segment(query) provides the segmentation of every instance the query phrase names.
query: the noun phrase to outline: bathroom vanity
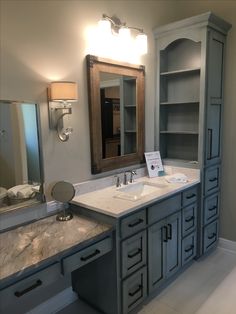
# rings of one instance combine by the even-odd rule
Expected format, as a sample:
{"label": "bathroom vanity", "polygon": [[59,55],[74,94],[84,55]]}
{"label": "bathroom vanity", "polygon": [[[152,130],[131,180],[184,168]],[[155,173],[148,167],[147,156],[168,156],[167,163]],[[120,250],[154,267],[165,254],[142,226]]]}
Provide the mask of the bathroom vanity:
{"label": "bathroom vanity", "polygon": [[[197,227],[199,212],[199,183],[200,174],[198,169],[176,168],[169,167],[172,173],[180,172],[185,174],[188,180],[182,183],[168,183],[165,177],[149,178],[145,176],[137,179],[126,187],[116,188],[115,186],[103,188],[89,193],[78,195],[71,202],[76,205],[75,209],[84,214],[95,217],[102,221],[108,221],[116,228],[115,253],[116,264],[107,259],[100,263],[100,271],[89,264],[75,272],[72,280],[73,288],[81,298],[103,313],[123,313],[136,312],[139,305],[155,295],[179,273],[189,265],[196,255],[197,243]],[[151,186],[155,190],[147,189],[142,196],[135,194],[140,192],[130,192],[129,186],[141,184],[145,186]],[[216,243],[217,238],[212,232],[207,239],[212,248]],[[107,276],[110,280],[107,286]]]}

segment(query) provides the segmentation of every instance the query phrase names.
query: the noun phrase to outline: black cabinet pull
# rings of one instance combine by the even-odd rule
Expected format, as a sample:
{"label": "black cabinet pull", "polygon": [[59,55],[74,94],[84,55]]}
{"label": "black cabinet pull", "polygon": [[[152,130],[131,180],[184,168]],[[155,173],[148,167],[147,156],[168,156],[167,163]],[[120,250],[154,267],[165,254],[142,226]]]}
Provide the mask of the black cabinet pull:
{"label": "black cabinet pull", "polygon": [[130,227],[134,227],[142,223],[144,220],[140,218],[141,219],[139,219],[136,221],[127,225]]}
{"label": "black cabinet pull", "polygon": [[164,231],[163,234],[163,240],[164,242],[168,242],[168,230],[167,226],[164,226],[162,230]]}
{"label": "black cabinet pull", "polygon": [[172,238],[172,225],[170,224],[168,224],[168,232],[167,236],[170,241]]}
{"label": "black cabinet pull", "polygon": [[212,135],[213,131],[210,127],[208,130],[208,147],[207,158],[208,160],[212,158]]}
{"label": "black cabinet pull", "polygon": [[138,255],[142,250],[140,248],[138,249],[134,252],[133,253],[129,253],[128,256],[130,258],[132,258]]}
{"label": "black cabinet pull", "polygon": [[187,253],[191,251],[192,249],[193,251],[194,245],[190,245],[189,247],[185,249],[186,254]]}
{"label": "black cabinet pull", "polygon": [[100,254],[100,250],[96,249],[94,252],[87,256],[83,257],[82,255],[81,259],[80,257],[81,261],[86,261],[95,256],[99,254]]}
{"label": "black cabinet pull", "polygon": [[42,282],[39,278],[35,283],[21,291],[17,291],[13,294],[17,297],[20,297],[36,288],[42,285]]}
{"label": "black cabinet pull", "polygon": [[189,222],[193,220],[194,220],[194,216],[190,216],[190,217],[185,218],[185,222]]}
{"label": "black cabinet pull", "polygon": [[212,233],[212,235],[208,236],[208,239],[213,239],[216,235],[216,233]]}
{"label": "black cabinet pull", "polygon": [[133,297],[134,295],[141,291],[142,287],[142,285],[139,285],[137,289],[135,291],[131,292],[129,292],[129,296]]}
{"label": "black cabinet pull", "polygon": [[213,182],[217,181],[217,177],[215,177],[208,180],[211,182]]}
{"label": "black cabinet pull", "polygon": [[218,208],[217,207],[216,205],[208,209],[208,211],[212,211]]}
{"label": "black cabinet pull", "polygon": [[186,199],[190,199],[196,196],[196,194],[194,193],[190,195],[188,195],[187,194]]}

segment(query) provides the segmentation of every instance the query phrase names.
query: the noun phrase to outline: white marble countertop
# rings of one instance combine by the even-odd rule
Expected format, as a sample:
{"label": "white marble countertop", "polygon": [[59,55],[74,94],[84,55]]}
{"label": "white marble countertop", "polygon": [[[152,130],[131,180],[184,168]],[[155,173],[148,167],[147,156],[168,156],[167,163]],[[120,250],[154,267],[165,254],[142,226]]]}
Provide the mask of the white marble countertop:
{"label": "white marble countertop", "polygon": [[85,242],[91,240],[105,232],[110,230],[111,226],[74,213],[74,216],[72,220],[64,222],[57,221],[55,215],[40,220],[8,231],[0,234],[0,279],[5,279],[12,275],[16,274],[20,276],[24,270],[30,267],[37,267],[42,262],[76,246],[81,245]]}
{"label": "white marble countertop", "polygon": [[[167,183],[165,176],[160,177],[150,178],[146,176],[136,179],[135,182],[141,182],[143,181],[152,184],[158,183],[159,184],[163,184],[167,185],[162,189],[158,189],[154,192],[148,195],[144,196],[140,199],[135,201],[122,199],[116,197],[118,190],[115,185],[99,189],[95,191],[84,193],[79,196],[79,191],[73,199],[71,203],[98,212],[114,217],[118,218],[137,209],[147,205],[181,191],[194,185],[200,182],[200,171],[197,169],[174,167],[168,167],[168,175],[177,173],[181,173],[186,175],[189,180],[185,183]],[[96,185],[99,186],[99,183]]]}

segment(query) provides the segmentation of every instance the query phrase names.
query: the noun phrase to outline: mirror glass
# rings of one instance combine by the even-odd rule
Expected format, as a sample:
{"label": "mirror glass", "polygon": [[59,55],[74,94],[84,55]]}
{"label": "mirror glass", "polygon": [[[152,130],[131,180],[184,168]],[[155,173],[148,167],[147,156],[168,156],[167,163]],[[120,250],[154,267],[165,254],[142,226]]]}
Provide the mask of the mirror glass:
{"label": "mirror glass", "polygon": [[115,74],[113,73],[100,72],[100,86],[101,108],[102,138],[102,158],[104,159],[134,153],[137,151],[136,144],[136,77]]}
{"label": "mirror glass", "polygon": [[41,164],[41,157],[38,122],[38,108],[36,104],[13,101],[0,101],[0,212],[4,212],[16,208],[30,205],[33,203],[42,201],[42,186],[43,180]]}
{"label": "mirror glass", "polygon": [[72,200],[75,194],[75,190],[73,185],[71,183],[63,181],[56,182],[52,189],[51,193],[52,197],[56,200],[64,203],[68,202]]}
{"label": "mirror glass", "polygon": [[88,55],[87,58],[88,80],[89,94],[90,116],[91,157],[92,161],[91,169],[93,173],[97,173],[127,166],[143,162],[144,142],[144,67],[139,65],[134,65],[122,63]]}

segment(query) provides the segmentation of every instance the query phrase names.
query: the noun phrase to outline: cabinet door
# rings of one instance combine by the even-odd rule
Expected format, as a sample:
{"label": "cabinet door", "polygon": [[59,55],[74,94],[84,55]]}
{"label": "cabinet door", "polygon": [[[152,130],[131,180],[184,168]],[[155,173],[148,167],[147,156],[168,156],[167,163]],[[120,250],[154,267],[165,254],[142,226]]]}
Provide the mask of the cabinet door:
{"label": "cabinet door", "polygon": [[207,69],[208,73],[208,82],[207,109],[206,146],[206,164],[210,164],[217,161],[220,159],[221,131],[221,114],[223,99],[222,84],[223,86],[223,67],[224,45],[225,37],[219,33],[215,31],[210,31],[208,38],[208,65]]}
{"label": "cabinet door", "polygon": [[171,276],[180,268],[181,264],[181,213],[179,212],[169,217],[166,222],[167,229],[166,256],[166,276],[169,277]]}
{"label": "cabinet door", "polygon": [[148,268],[149,272],[148,275],[149,293],[155,289],[160,286],[164,279],[166,270],[165,267],[166,245],[167,239],[167,232],[166,219],[164,219],[159,222],[155,224],[148,229]]}

